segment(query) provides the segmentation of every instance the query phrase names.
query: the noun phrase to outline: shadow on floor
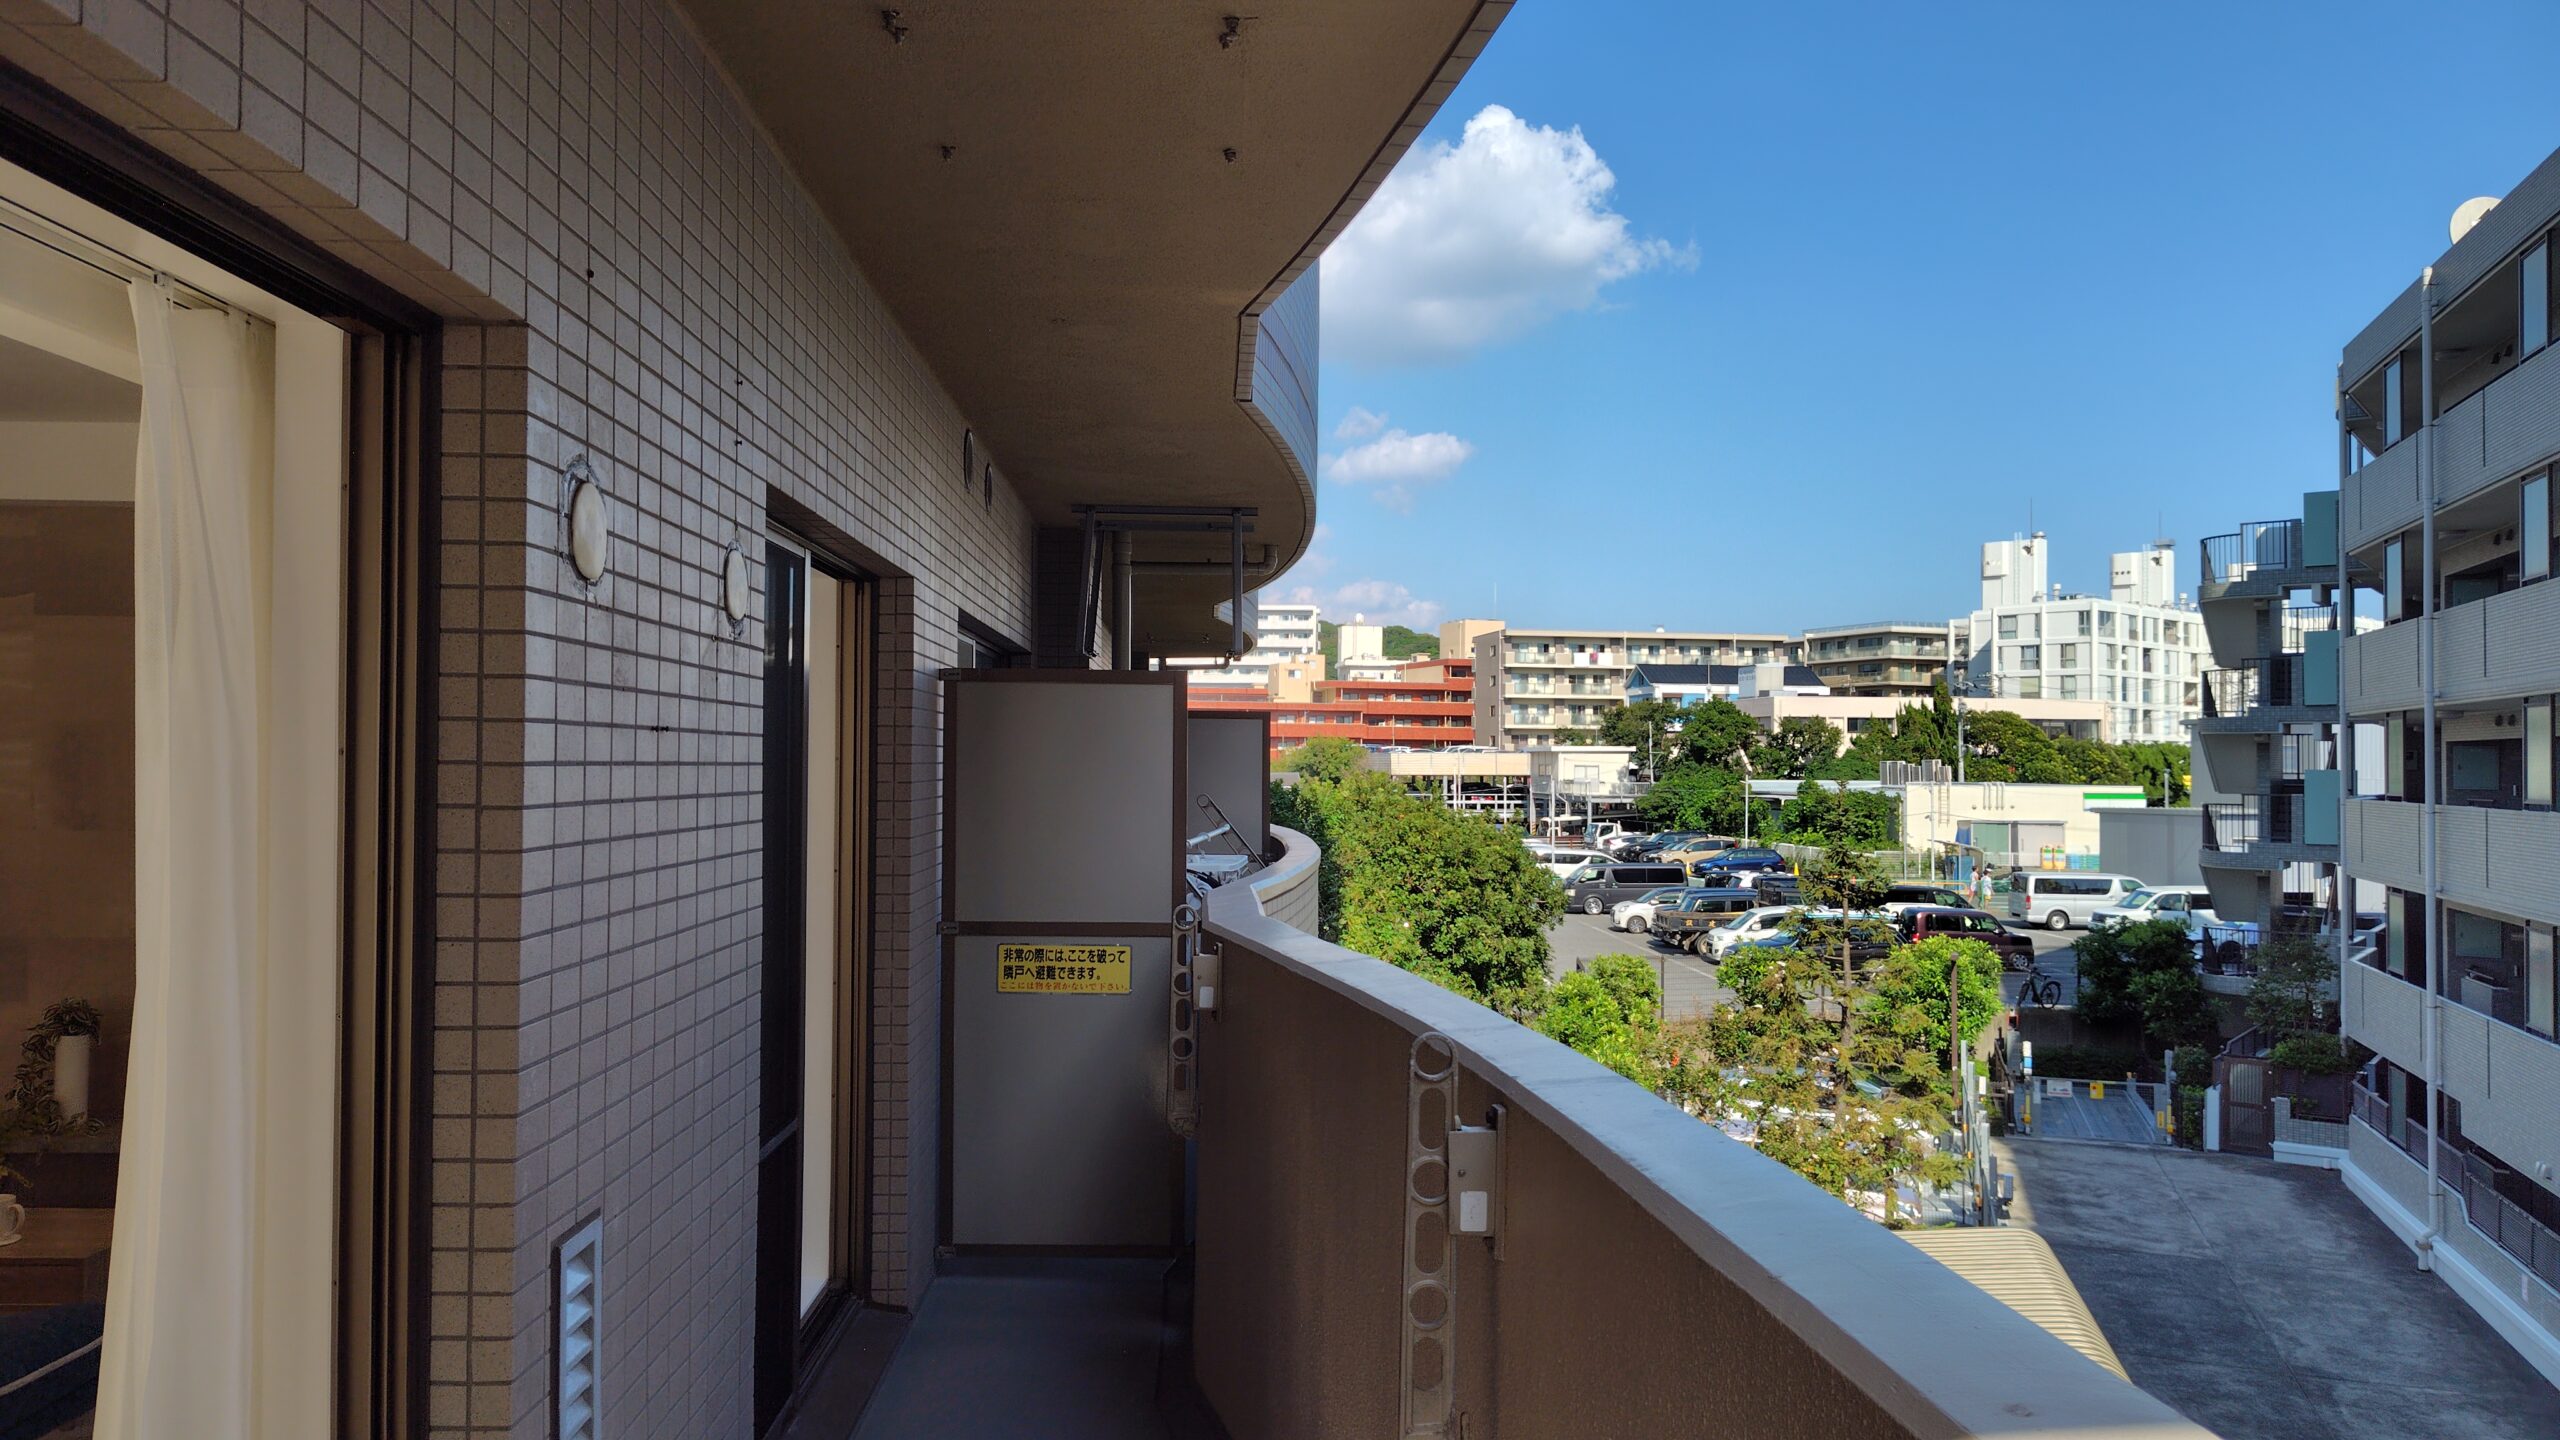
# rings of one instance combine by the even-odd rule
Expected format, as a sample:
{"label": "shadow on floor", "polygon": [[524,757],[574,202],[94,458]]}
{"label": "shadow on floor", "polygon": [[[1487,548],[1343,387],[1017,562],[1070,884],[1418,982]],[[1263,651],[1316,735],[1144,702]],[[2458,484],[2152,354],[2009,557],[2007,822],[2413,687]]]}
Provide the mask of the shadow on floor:
{"label": "shadow on floor", "polygon": [[1225,1440],[1192,1381],[1187,1326],[1190,1303],[1188,1272],[1164,1260],[947,1260],[855,1423],[839,1412],[820,1421],[817,1405],[793,1429],[794,1440],[940,1440],[944,1437],[1040,1437],[1044,1440]]}
{"label": "shadow on floor", "polygon": [[2346,1440],[2350,1437],[2464,1437],[2468,1440],[2547,1440],[2560,1433],[2560,1394],[2436,1277],[2417,1271],[2411,1252],[2350,1194],[2334,1172],[2173,1149],[2021,1139],[1994,1143],[2019,1177],[2013,1220],[2049,1241],[2138,1385],[2228,1440]]}

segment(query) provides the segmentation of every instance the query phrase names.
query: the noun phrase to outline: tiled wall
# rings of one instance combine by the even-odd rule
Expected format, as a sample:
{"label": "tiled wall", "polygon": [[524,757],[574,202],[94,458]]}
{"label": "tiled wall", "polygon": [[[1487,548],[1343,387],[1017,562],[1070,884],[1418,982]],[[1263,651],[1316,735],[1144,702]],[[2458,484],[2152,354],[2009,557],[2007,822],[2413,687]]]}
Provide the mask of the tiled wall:
{"label": "tiled wall", "polygon": [[[952,662],[960,610],[1030,646],[1033,530],[1009,486],[987,501],[959,475],[960,415],[671,8],[660,0],[0,0],[0,53],[329,248],[459,321],[446,336],[440,685],[431,1400],[436,1434],[548,1434],[548,1246],[590,1212],[606,1216],[607,1423],[617,1437],[686,1439],[747,1433],[760,883],[760,623],[734,635],[715,611],[717,565],[733,540],[759,558],[768,486],[781,489],[856,544],[879,585],[874,1033],[874,1295],[911,1304],[929,1278],[936,1195],[940,669]],[[558,551],[558,474],[585,453],[615,505],[613,573],[593,595],[574,584]]]}

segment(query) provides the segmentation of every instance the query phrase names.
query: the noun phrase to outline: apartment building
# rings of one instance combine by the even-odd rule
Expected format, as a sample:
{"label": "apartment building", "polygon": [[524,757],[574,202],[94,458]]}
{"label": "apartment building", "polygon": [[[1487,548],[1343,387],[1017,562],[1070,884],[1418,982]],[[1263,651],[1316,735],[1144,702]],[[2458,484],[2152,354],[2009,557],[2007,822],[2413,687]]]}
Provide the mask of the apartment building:
{"label": "apartment building", "polygon": [[1926,697],[1934,687],[1947,681],[1950,665],[1959,661],[1954,636],[1961,625],[1945,621],[1881,621],[1806,630],[1800,640],[1803,661],[1834,695]]}
{"label": "apartment building", "polygon": [[2344,347],[2339,368],[2339,545],[2351,615],[2339,648],[2340,720],[2379,738],[2380,775],[2359,776],[2340,818],[2341,864],[2360,897],[2377,897],[2387,917],[2380,945],[2356,948],[2341,969],[2344,1032],[2376,1051],[2351,1123],[2347,1183],[2452,1287],[2555,1383],[2560,1383],[2560,1007],[2554,960],[2560,903],[2560,809],[2555,809],[2553,704],[2560,693],[2560,583],[2554,583],[2554,461],[2560,461],[2560,364],[2552,257],[2560,214],[2560,154],[2552,155],[2483,216],[2457,215],[2454,241]]}
{"label": "apartment building", "polygon": [[1772,661],[1754,665],[1704,665],[1640,664],[1629,674],[1624,695],[1628,703],[1660,700],[1683,706],[1718,699],[1734,700],[1746,695],[1817,695],[1829,693],[1817,676],[1807,667]]}
{"label": "apartment building", "polygon": [[1253,648],[1246,654],[1223,665],[1189,670],[1189,680],[1194,689],[1221,688],[1270,689],[1274,668],[1301,663],[1321,656],[1319,631],[1321,616],[1319,607],[1313,603],[1261,601],[1257,596],[1250,601]]}
{"label": "apartment building", "polygon": [[1982,548],[1981,602],[1966,624],[1963,680],[1973,694],[2004,697],[2100,701],[2112,707],[2114,738],[2124,743],[2186,742],[2190,723],[2202,710],[2202,676],[2210,656],[2199,614],[2176,587],[2175,546],[2169,541],[2111,556],[2108,595],[2065,594],[2047,579],[2047,537],[2040,531],[2030,537],[1986,543]]}
{"label": "apartment building", "polygon": [[1510,750],[1551,743],[1561,731],[1594,732],[1611,711],[1626,703],[1628,680],[1638,665],[1743,666],[1796,661],[1796,643],[1786,635],[1761,633],[1515,629],[1497,624],[1474,635],[1475,729],[1480,742]]}
{"label": "apartment building", "polygon": [[[2203,676],[2202,711],[2192,725],[2191,763],[2198,794],[2206,797],[2198,863],[2222,921],[2269,933],[2335,934],[2343,921],[2337,873],[2343,742],[2338,719],[2338,610],[2337,492],[2305,494],[2299,515],[2250,523],[2200,542],[2197,600],[2214,662]],[[2218,936],[2211,956],[2226,958]]]}
{"label": "apartment building", "polygon": [[1329,736],[1379,748],[1441,750],[1474,744],[1472,661],[1425,660],[1402,662],[1384,679],[1369,674],[1292,684],[1284,678],[1297,662],[1275,668],[1275,686],[1268,691],[1223,687],[1192,690],[1190,704],[1196,713],[1267,714],[1271,749],[1275,755],[1315,738]]}

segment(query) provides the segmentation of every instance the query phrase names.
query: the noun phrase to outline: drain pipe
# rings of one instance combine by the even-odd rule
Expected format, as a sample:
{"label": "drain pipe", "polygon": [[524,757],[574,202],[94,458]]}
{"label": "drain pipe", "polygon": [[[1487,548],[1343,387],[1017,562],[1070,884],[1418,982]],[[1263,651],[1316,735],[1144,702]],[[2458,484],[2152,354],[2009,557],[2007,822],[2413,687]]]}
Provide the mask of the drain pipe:
{"label": "drain pipe", "polygon": [[2419,1269],[2432,1270],[2434,1246],[2444,1230],[2445,1204],[2437,1160],[2441,1147],[2444,1108],[2442,1092],[2444,1018],[2442,993],[2445,955],[2437,894],[2440,785],[2437,701],[2439,688],[2435,660],[2437,617],[2437,488],[2435,454],[2437,439],[2432,332],[2437,295],[2432,265],[2421,276],[2421,423],[2418,487],[2422,505],[2422,535],[2419,667],[2422,690],[2422,933],[2425,941],[2423,1059],[2428,1094],[2426,1135],[2427,1227],[2415,1244]]}

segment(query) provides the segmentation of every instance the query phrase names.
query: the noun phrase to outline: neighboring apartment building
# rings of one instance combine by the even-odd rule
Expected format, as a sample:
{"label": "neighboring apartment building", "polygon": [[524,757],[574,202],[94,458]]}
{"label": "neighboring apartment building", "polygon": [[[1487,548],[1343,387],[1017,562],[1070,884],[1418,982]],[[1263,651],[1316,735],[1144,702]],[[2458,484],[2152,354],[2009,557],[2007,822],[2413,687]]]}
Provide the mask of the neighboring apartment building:
{"label": "neighboring apartment building", "polygon": [[2560,324],[2552,262],[2560,219],[2560,154],[2552,155],[2456,240],[2345,347],[2341,359],[2339,540],[2350,596],[2378,592],[2380,629],[2346,625],[2339,669],[2343,721],[2380,739],[2380,783],[2360,778],[2341,818],[2342,866],[2365,904],[2377,897],[2387,917],[2380,946],[2357,948],[2341,970],[2344,1032],[2377,1052],[2349,1132],[2348,1185],[2550,1380],[2560,1375],[2560,945],[2560,791],[2555,791],[2555,696],[2560,696],[2560,582],[2555,582],[2554,462],[2560,462]]}
{"label": "neighboring apartment building", "polygon": [[[1406,661],[1394,667],[1391,678],[1320,678],[1299,686],[1281,679],[1271,691],[1230,688],[1192,691],[1191,704],[1195,712],[1261,712],[1270,715],[1271,749],[1275,755],[1318,737],[1337,737],[1377,748],[1446,749],[1473,744],[1473,685],[1471,661]],[[1283,666],[1274,675],[1280,677],[1295,666]]]}
{"label": "neighboring apartment building", "polygon": [[2198,795],[2223,797],[2205,802],[2199,864],[2223,922],[2271,932],[2330,933],[2340,922],[2336,872],[2341,769],[2339,764],[2336,491],[2304,495],[2299,516],[2252,523],[2200,542],[2198,599],[2214,662],[2203,678],[2202,712],[2193,723],[2191,762]]}
{"label": "neighboring apartment building", "polygon": [[1806,667],[1774,661],[1753,665],[1699,665],[1647,664],[1634,667],[1625,686],[1625,700],[1630,703],[1659,700],[1684,705],[1744,696],[1781,694],[1814,695],[1829,693],[1816,675]]}
{"label": "neighboring apartment building", "polygon": [[1881,621],[1862,624],[1808,629],[1800,639],[1803,661],[1832,693],[1840,695],[1926,697],[1934,687],[1947,681],[1950,664],[1959,659],[1953,637],[1959,625],[1951,621]]}
{"label": "neighboring apartment building", "polygon": [[1320,610],[1316,604],[1295,602],[1265,602],[1256,597],[1248,604],[1254,616],[1249,628],[1255,642],[1251,652],[1220,667],[1193,669],[1188,676],[1194,689],[1236,687],[1270,689],[1275,667],[1316,659],[1321,663],[1319,632]]}
{"label": "neighboring apartment building", "polygon": [[[1736,697],[1733,703],[1772,731],[1787,718],[1804,717],[1825,719],[1853,738],[1870,727],[1892,724],[1906,706],[1923,703],[1920,699],[1791,691]],[[2112,708],[2096,701],[2074,700],[1960,697],[1958,703],[1971,712],[1994,710],[2014,714],[2050,734],[2104,742],[2112,739]]]}
{"label": "neighboring apartment building", "polygon": [[2066,595],[2047,581],[2047,538],[2040,532],[2028,538],[1986,543],[1982,550],[1982,600],[1967,625],[1963,680],[1973,694],[1990,697],[2100,701],[2112,707],[2114,738],[2120,742],[2187,742],[2189,722],[2201,712],[2201,682],[2210,654],[2199,615],[2176,589],[2174,546],[2168,541],[2110,556],[2110,590],[2106,596]]}
{"label": "neighboring apartment building", "polygon": [[1762,633],[1512,629],[1498,624],[1474,634],[1475,728],[1480,741],[1509,750],[1551,743],[1559,731],[1595,732],[1611,711],[1626,703],[1628,681],[1638,665],[1752,665],[1795,660],[1795,643],[1787,635]]}

